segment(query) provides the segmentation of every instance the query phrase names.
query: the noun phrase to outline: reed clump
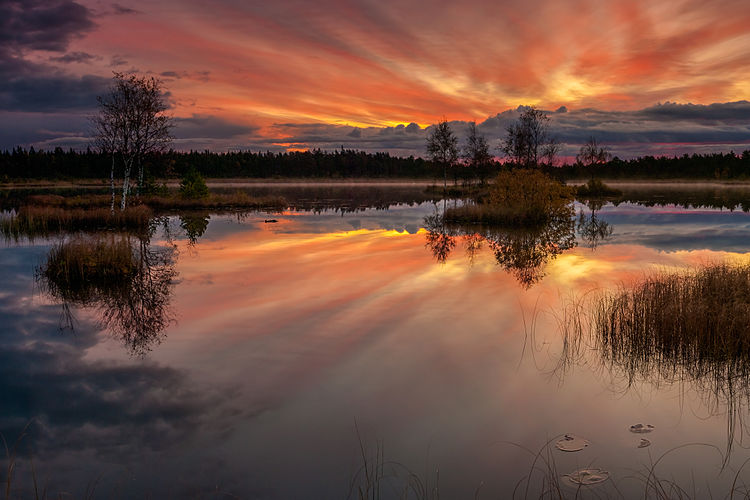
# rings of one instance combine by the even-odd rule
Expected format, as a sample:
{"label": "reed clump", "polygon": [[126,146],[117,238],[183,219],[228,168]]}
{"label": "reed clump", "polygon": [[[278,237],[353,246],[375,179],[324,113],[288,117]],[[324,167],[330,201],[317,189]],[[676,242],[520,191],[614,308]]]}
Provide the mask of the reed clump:
{"label": "reed clump", "polygon": [[108,208],[79,208],[71,209],[58,206],[42,206],[24,205],[14,215],[0,219],[0,231],[6,239],[18,240],[22,235],[30,238],[43,237],[62,232],[108,229],[115,229],[135,231],[146,230],[153,215],[152,209],[143,205],[130,207],[123,211],[118,210],[112,211]]}
{"label": "reed clump", "polygon": [[127,236],[113,234],[95,237],[79,237],[53,246],[49,253],[46,264],[38,271],[49,293],[62,300],[73,303],[86,303],[101,295],[111,295],[112,291],[119,289],[132,280],[139,272],[139,261],[134,253],[132,244]]}
{"label": "reed clump", "polygon": [[593,317],[596,334],[605,355],[618,364],[629,367],[631,375],[652,373],[654,369],[671,380],[685,374],[695,379],[707,376],[717,382],[739,378],[746,380],[750,372],[750,264],[738,265],[719,263],[682,273],[661,273],[647,278],[635,286],[603,298],[596,306]]}
{"label": "reed clump", "polygon": [[573,213],[572,202],[573,192],[571,188],[551,178],[540,171],[531,169],[517,169],[500,172],[489,189],[488,197],[464,205],[446,209],[445,214],[446,221],[460,223],[476,223],[488,225],[529,226],[544,224],[555,218],[571,217]]}

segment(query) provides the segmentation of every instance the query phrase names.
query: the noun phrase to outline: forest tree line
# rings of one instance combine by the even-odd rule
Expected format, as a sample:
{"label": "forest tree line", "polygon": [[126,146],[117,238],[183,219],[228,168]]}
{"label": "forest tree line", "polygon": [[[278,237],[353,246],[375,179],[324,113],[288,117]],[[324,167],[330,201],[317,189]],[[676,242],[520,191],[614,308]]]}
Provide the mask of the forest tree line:
{"label": "forest tree line", "polygon": [[[331,152],[316,150],[301,152],[238,152],[218,153],[206,151],[177,152],[172,150],[149,155],[144,159],[147,175],[156,178],[180,178],[192,165],[206,178],[252,178],[263,179],[286,178],[335,179],[360,178],[392,178],[441,179],[444,174],[442,165],[417,157],[399,157],[384,153],[371,153],[344,149]],[[695,154],[671,157],[646,156],[623,161],[617,157],[596,166],[594,170],[580,163],[542,167],[550,174],[561,179],[584,179],[594,176],[607,179],[750,179],[750,149],[739,154],[729,153]],[[54,180],[77,179],[104,179],[109,177],[111,164],[109,155],[91,150],[77,151],[58,148],[50,151],[17,148],[0,152],[0,181],[43,179]],[[477,179],[480,173],[460,162],[448,174],[451,183]],[[493,176],[511,163],[493,161],[485,175]]]}

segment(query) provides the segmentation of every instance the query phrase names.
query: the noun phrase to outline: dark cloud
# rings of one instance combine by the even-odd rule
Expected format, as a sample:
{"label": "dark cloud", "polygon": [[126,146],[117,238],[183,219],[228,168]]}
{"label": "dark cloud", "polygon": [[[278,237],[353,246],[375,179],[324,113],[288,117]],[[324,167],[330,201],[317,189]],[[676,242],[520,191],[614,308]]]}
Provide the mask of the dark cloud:
{"label": "dark cloud", "polygon": [[50,61],[64,63],[89,63],[96,60],[100,60],[102,58],[85,52],[73,52],[60,56],[54,57],[50,57]]}
{"label": "dark cloud", "polygon": [[202,81],[209,81],[210,71],[199,71],[195,72],[181,71],[163,71],[158,75],[167,79],[182,79],[184,78],[197,80]]}
{"label": "dark cloud", "polygon": [[413,122],[408,125],[405,128],[406,133],[410,133],[414,134],[418,133],[422,130],[421,129],[419,125]]}
{"label": "dark cloud", "polygon": [[[85,6],[70,0],[0,0],[0,111],[23,111],[52,112],[60,110],[91,110],[95,105],[97,97],[107,88],[108,80],[95,75],[75,76],[67,74],[52,66],[31,61],[25,58],[27,51],[38,50],[64,52],[71,40],[81,36],[95,27],[91,12]],[[62,63],[89,62],[97,57],[84,52],[74,52],[57,57],[50,57],[51,61]]]}
{"label": "dark cloud", "polygon": [[85,149],[90,142],[88,138],[90,126],[86,114],[51,113],[0,112],[0,149],[9,150],[16,146],[28,147],[32,145],[37,148],[48,149],[59,146],[65,149],[72,147],[76,149]]}
{"label": "dark cloud", "polygon": [[643,109],[636,115],[653,120],[673,121],[678,120],[689,120],[714,123],[719,122],[737,122],[748,123],[750,119],[750,102],[745,100],[729,103],[716,103],[708,105],[696,104],[681,104],[668,102]]}
{"label": "dark cloud", "polygon": [[63,73],[51,67],[35,64],[19,58],[7,57],[0,61],[0,111],[52,112],[63,110],[93,110],[96,105],[96,96],[103,94],[109,85],[109,79],[94,75],[74,76]]}
{"label": "dark cloud", "polygon": [[[565,107],[546,111],[550,119],[551,132],[562,144],[561,156],[565,159],[574,158],[580,146],[592,136],[609,147],[612,153],[624,158],[646,155],[697,153],[750,149],[750,102],[741,101],[708,105],[677,104],[667,103],[635,111],[605,111],[593,109],[569,109]],[[273,142],[294,144],[298,146],[332,150],[342,146],[369,151],[387,151],[393,154],[423,156],[425,152],[425,142],[432,126],[423,129],[415,123],[390,127],[353,128],[346,126],[319,124],[296,124],[286,123],[274,125],[275,131],[284,137]],[[527,107],[521,106],[491,116],[477,125],[479,131],[487,138],[494,154],[501,156],[498,147],[510,124],[514,122]],[[461,142],[465,140],[468,129],[468,122],[452,120],[449,124]],[[252,149],[264,149],[274,146],[272,142],[259,137],[247,145]]]}
{"label": "dark cloud", "polygon": [[118,3],[113,3],[112,6],[115,15],[124,15],[139,14],[142,12],[135,9],[122,5]]}
{"label": "dark cloud", "polygon": [[228,139],[240,136],[249,136],[253,135],[258,131],[257,127],[232,122],[215,116],[201,115],[194,115],[189,118],[174,118],[175,128],[174,133],[177,139],[205,138],[210,139]]}
{"label": "dark cloud", "polygon": [[128,60],[125,59],[124,56],[115,54],[117,55],[112,56],[110,60],[110,66],[112,67],[116,67],[126,65],[128,64]]}
{"label": "dark cloud", "polygon": [[95,27],[92,17],[92,13],[84,6],[71,0],[0,0],[0,47],[16,51],[31,50],[64,51],[71,40],[81,36]]}

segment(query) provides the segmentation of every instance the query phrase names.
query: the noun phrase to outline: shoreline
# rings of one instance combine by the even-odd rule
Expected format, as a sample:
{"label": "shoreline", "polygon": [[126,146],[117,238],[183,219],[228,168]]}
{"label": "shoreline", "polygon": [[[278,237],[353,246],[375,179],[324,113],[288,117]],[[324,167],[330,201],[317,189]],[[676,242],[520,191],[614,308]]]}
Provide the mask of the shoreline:
{"label": "shoreline", "polygon": [[[365,186],[386,187],[424,187],[443,184],[438,180],[416,179],[353,178],[347,179],[303,179],[297,178],[279,179],[231,178],[206,178],[207,187],[224,188],[265,187],[283,186],[288,187],[325,187],[330,186],[353,187]],[[648,187],[671,188],[697,187],[706,188],[735,188],[750,187],[750,180],[681,179],[614,179],[600,178],[605,183],[613,187],[624,188],[639,188]],[[0,190],[27,189],[33,188],[42,189],[98,189],[109,188],[109,179],[82,179],[78,181],[51,181],[41,180],[0,183]],[[157,183],[165,183],[169,188],[179,187],[180,179],[160,179]],[[584,185],[589,179],[569,179],[564,182],[572,186]]]}

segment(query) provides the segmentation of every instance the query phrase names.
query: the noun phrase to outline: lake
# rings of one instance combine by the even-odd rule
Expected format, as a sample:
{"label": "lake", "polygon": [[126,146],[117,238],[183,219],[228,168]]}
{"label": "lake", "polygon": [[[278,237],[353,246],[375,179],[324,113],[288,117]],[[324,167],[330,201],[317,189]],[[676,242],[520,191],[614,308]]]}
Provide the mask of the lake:
{"label": "lake", "polygon": [[[680,194],[680,206],[663,197],[597,206],[575,205],[575,219],[533,234],[447,226],[435,221],[445,206],[457,202],[432,200],[417,187],[319,189],[280,187],[292,206],[281,213],[196,213],[164,215],[147,238],[105,236],[127,244],[142,259],[127,289],[72,291],[45,284],[42,270],[53,254],[83,237],[74,235],[4,241],[0,249],[0,395],[0,431],[11,449],[3,464],[14,463],[13,496],[33,497],[32,462],[39,487],[77,497],[228,498],[355,498],[379,482],[382,498],[437,498],[481,498],[538,497],[546,492],[601,497],[686,493],[700,498],[747,492],[750,430],[745,428],[750,391],[748,380],[705,374],[692,374],[678,366],[645,365],[608,355],[591,337],[572,334],[566,326],[599,295],[630,286],[649,273],[681,270],[723,260],[747,262],[750,249],[750,214],[724,203],[725,193]],[[580,488],[565,475],[584,468],[604,469],[609,480]],[[588,446],[577,452],[559,451],[554,443],[567,433],[587,439]],[[636,423],[654,427],[649,433],[630,432]]]}

